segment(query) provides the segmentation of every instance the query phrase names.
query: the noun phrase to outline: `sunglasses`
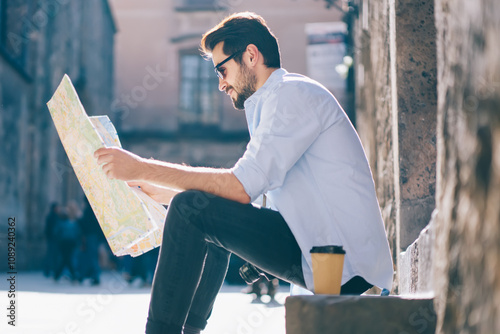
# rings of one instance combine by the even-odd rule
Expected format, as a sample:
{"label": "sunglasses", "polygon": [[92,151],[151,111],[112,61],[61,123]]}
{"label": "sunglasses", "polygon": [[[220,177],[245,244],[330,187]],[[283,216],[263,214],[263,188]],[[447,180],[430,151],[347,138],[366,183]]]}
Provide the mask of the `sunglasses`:
{"label": "sunglasses", "polygon": [[223,79],[223,75],[220,70],[220,67],[235,57],[239,54],[244,52],[247,49],[245,48],[234,53],[225,59],[214,67],[214,70],[217,76],[221,79]]}

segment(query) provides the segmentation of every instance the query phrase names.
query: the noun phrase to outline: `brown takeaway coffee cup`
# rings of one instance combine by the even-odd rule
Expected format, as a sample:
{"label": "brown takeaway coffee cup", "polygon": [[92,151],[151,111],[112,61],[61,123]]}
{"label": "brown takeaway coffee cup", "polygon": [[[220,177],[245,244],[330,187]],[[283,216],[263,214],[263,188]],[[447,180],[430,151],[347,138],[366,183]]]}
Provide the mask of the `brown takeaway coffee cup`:
{"label": "brown takeaway coffee cup", "polygon": [[342,246],[331,245],[331,246],[319,246],[313,247],[310,251],[312,260],[314,287],[315,294],[340,294],[343,267],[345,252]]}

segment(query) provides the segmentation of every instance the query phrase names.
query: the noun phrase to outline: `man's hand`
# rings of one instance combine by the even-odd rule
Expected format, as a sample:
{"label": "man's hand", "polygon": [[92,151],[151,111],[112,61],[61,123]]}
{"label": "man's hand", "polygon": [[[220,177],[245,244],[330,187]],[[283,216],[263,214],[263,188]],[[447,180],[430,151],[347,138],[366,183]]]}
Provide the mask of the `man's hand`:
{"label": "man's hand", "polygon": [[141,188],[141,190],[157,202],[161,204],[165,204],[165,205],[169,204],[172,197],[179,192],[175,190],[159,186],[154,185],[146,182],[132,181],[126,183],[133,188],[137,186]]}
{"label": "man's hand", "polygon": [[112,147],[108,148],[101,148],[95,151],[94,155],[97,159],[98,164],[102,164],[102,169],[108,178],[126,181],[141,180],[141,172],[145,163],[144,159],[132,153],[117,147]]}

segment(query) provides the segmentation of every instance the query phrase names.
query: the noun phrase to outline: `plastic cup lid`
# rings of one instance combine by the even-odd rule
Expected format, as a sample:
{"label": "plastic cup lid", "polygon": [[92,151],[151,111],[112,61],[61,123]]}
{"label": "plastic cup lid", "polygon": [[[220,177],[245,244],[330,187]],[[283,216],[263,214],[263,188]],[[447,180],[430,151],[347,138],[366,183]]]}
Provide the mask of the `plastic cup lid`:
{"label": "plastic cup lid", "polygon": [[346,253],[342,246],[332,245],[329,245],[325,246],[314,246],[310,251],[310,253],[320,253],[339,254],[344,254]]}

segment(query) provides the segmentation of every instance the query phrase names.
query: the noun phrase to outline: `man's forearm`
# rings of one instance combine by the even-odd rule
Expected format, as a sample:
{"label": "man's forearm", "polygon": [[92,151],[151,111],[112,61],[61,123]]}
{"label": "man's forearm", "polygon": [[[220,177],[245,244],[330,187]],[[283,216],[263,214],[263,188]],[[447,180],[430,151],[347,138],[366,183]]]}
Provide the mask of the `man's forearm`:
{"label": "man's forearm", "polygon": [[98,164],[102,164],[102,169],[106,176],[112,179],[117,179],[125,181],[142,181],[170,188],[182,190],[199,190],[204,191],[229,199],[243,203],[250,203],[250,198],[245,191],[243,186],[230,170],[224,169],[193,167],[186,166],[142,158],[132,153],[117,147],[112,147],[108,148],[101,148],[95,151],[94,155],[97,159]]}
{"label": "man's forearm", "polygon": [[182,190],[188,190],[192,189],[204,191],[219,196],[243,203],[249,203],[250,199],[239,181],[230,170],[222,169],[199,167],[193,167],[153,160],[145,160],[143,167],[140,172],[140,178],[145,181],[167,187]]}

